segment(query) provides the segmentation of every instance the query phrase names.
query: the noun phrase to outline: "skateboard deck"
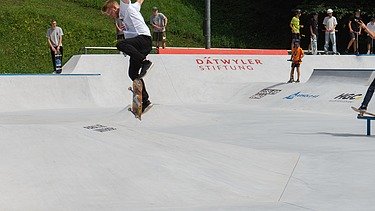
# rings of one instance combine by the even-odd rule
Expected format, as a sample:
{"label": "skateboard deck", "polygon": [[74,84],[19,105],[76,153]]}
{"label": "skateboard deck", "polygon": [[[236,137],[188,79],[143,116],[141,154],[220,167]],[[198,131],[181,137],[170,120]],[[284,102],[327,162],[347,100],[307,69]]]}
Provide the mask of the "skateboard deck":
{"label": "skateboard deck", "polygon": [[365,111],[362,111],[352,106],[351,108],[355,111],[359,113],[358,115],[360,116],[364,116],[364,114],[371,116],[375,116],[375,114]]}
{"label": "skateboard deck", "polygon": [[56,72],[58,74],[60,74],[62,71],[62,56],[60,52],[57,52],[57,54],[55,56]]}
{"label": "skateboard deck", "polygon": [[140,120],[141,120],[142,110],[142,90],[143,86],[141,81],[139,79],[135,79],[133,82],[133,86],[128,88],[132,93],[132,104],[130,108],[128,110],[133,113],[134,116]]}

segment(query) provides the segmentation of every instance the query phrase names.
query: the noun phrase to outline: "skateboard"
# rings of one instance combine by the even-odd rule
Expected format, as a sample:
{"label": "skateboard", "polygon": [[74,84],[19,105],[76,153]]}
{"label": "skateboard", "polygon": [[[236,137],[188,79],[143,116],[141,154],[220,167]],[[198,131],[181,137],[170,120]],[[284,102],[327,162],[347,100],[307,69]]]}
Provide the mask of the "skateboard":
{"label": "skateboard", "polygon": [[60,74],[62,71],[62,56],[60,52],[57,52],[57,54],[55,56],[56,72],[58,74]]}
{"label": "skateboard", "polygon": [[142,90],[143,86],[141,80],[137,79],[136,78],[133,82],[133,86],[128,88],[132,93],[132,104],[130,108],[128,108],[129,111],[133,113],[134,116],[140,120],[141,120],[142,110]]}
{"label": "skateboard", "polygon": [[375,114],[365,111],[362,111],[352,106],[351,108],[355,111],[359,113],[358,116],[364,116],[364,114],[371,116],[375,116]]}

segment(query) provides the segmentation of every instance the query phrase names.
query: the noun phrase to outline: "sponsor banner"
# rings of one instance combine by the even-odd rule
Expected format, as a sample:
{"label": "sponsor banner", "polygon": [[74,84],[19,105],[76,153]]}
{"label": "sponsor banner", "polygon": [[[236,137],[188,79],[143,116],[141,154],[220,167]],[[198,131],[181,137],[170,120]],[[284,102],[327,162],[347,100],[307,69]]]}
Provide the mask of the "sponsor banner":
{"label": "sponsor banner", "polygon": [[305,98],[314,99],[319,97],[319,95],[308,94],[306,93],[297,92],[297,93],[292,94],[283,98],[283,99],[292,100],[296,98]]}
{"label": "sponsor banner", "polygon": [[218,56],[219,57],[205,57],[197,58],[196,57],[195,62],[199,71],[251,71],[256,70],[257,67],[261,66],[265,63],[262,59],[249,57],[237,57],[239,58],[234,57],[230,58],[226,57],[222,57]]}
{"label": "sponsor banner", "polygon": [[283,90],[275,89],[264,89],[260,91],[254,95],[249,98],[252,99],[260,99],[268,95],[275,95],[282,91]]}
{"label": "sponsor banner", "polygon": [[332,99],[328,102],[332,102],[347,103],[351,103],[356,100],[358,100],[362,98],[362,94],[343,93],[337,96],[333,99]]}

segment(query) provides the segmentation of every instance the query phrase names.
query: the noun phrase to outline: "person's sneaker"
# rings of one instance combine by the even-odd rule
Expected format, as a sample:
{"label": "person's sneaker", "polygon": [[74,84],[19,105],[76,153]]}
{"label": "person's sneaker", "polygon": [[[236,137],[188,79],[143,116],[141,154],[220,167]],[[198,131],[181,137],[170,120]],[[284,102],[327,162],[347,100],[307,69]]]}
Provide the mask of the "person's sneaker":
{"label": "person's sneaker", "polygon": [[362,111],[366,111],[367,109],[368,108],[361,105],[358,109],[358,110]]}
{"label": "person's sneaker", "polygon": [[294,81],[294,79],[290,79],[287,83],[293,83]]}
{"label": "person's sneaker", "polygon": [[294,82],[299,83],[301,81],[298,79]]}
{"label": "person's sneaker", "polygon": [[345,52],[345,54],[349,54],[349,49],[346,49]]}
{"label": "person's sneaker", "polygon": [[142,67],[139,75],[139,78],[143,78],[147,73],[153,66],[153,63],[152,62],[148,60],[144,60],[142,63]]}
{"label": "person's sneaker", "polygon": [[147,112],[152,106],[152,103],[148,100],[142,103],[142,114]]}

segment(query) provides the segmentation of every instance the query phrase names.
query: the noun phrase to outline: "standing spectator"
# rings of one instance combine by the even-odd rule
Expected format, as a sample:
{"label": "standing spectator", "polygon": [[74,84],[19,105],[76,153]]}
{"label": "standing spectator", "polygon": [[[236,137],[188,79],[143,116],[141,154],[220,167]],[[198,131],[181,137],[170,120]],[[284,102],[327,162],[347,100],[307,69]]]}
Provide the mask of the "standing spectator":
{"label": "standing spectator", "polygon": [[153,7],[152,12],[152,14],[150,18],[150,23],[153,29],[153,40],[155,43],[156,48],[159,49],[160,45],[161,45],[163,49],[166,47],[166,28],[168,21],[167,17],[164,14],[160,13],[159,12],[157,7]]}
{"label": "standing spectator", "polygon": [[318,30],[318,13],[315,12],[311,15],[313,15],[310,21],[310,28],[311,40],[310,45],[312,50],[312,54],[315,55],[317,55],[317,48]]}
{"label": "standing spectator", "polygon": [[334,54],[337,54],[336,41],[336,34],[335,36],[336,28],[337,24],[338,24],[336,19],[333,15],[333,11],[332,9],[328,9],[327,12],[327,16],[324,18],[323,23],[324,27],[325,25],[325,41],[324,50],[326,54],[328,54],[329,44],[329,42],[332,42],[332,50]]}
{"label": "standing spectator", "polygon": [[294,15],[292,19],[291,20],[290,25],[292,36],[291,49],[293,49],[294,44],[295,40],[300,40],[300,29],[303,28],[303,25],[300,25],[300,19],[299,19],[301,15],[301,11],[300,9],[296,9],[294,12]]}
{"label": "standing spectator", "polygon": [[123,23],[123,20],[119,18],[115,18],[115,25],[116,29],[117,41],[119,41],[125,39],[124,33],[125,27]]}
{"label": "standing spectator", "polygon": [[51,54],[52,64],[53,62],[54,73],[56,73],[56,66],[55,59],[55,55],[59,53],[61,54],[61,59],[62,61],[63,54],[62,37],[64,34],[63,35],[63,30],[59,27],[57,25],[57,21],[55,20],[51,20],[51,26],[47,31],[46,37],[47,37],[48,42]]}
{"label": "standing spectator", "polygon": [[357,54],[358,52],[358,37],[361,33],[361,27],[359,27],[358,20],[362,20],[361,17],[361,10],[357,9],[359,10],[356,10],[354,15],[350,17],[348,24],[350,36],[350,40],[345,51],[346,54],[348,54],[351,46],[353,45],[354,53]]}
{"label": "standing spectator", "polygon": [[[369,34],[368,32],[367,37],[368,35],[367,42],[367,54],[373,53],[374,40]],[[370,22],[367,25],[367,27],[370,31],[375,32],[375,17],[372,17]]]}
{"label": "standing spectator", "polygon": [[[300,46],[300,41],[296,39],[294,42],[294,45],[292,49],[291,59],[289,61],[293,62],[292,63],[291,65],[290,78],[288,82],[289,83],[295,82],[299,83],[300,81],[300,65],[302,62],[302,58],[304,57],[304,53],[301,47]],[[294,69],[297,68],[297,79],[298,80],[294,81]]]}

